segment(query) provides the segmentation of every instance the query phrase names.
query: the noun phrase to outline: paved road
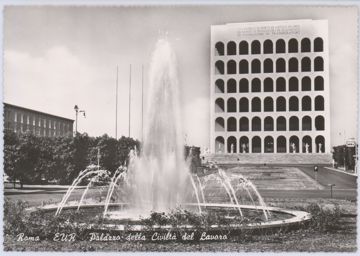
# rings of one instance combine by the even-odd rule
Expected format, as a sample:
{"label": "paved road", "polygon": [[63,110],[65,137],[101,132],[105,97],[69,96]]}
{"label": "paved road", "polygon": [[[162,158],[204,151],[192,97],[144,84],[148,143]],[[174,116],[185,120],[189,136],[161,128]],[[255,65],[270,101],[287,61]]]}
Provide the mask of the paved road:
{"label": "paved road", "polygon": [[[331,170],[323,167],[319,167],[318,170],[317,181],[322,185],[327,187],[329,183],[330,184],[334,184],[336,185],[335,189],[357,189],[357,177],[343,173]],[[299,167],[299,169],[312,178],[315,179],[315,176],[313,166],[305,166],[303,167]]]}
{"label": "paved road", "polygon": [[[297,198],[301,199],[302,198],[319,198],[323,199],[327,198],[331,198],[331,194],[330,189],[325,189],[323,190],[259,190],[259,192],[263,198],[280,198],[278,199],[289,198],[295,199]],[[352,201],[356,201],[357,196],[357,192],[356,189],[333,189],[333,193],[332,198],[348,200]]]}
{"label": "paved road", "polygon": [[[337,184],[333,189],[333,198],[352,200],[356,200],[357,194],[357,177],[327,169],[319,166],[318,177],[317,181],[326,188],[325,189],[313,190],[305,190],[263,189],[258,190],[264,198],[330,198],[330,190],[327,184]],[[42,201],[45,201],[51,199],[54,201],[60,201],[65,192],[63,187],[56,188],[44,186],[42,187],[33,187],[22,190],[5,189],[5,198],[12,200],[17,200],[21,199],[29,201],[30,204],[38,204]],[[313,168],[313,166],[296,166],[302,171],[311,178],[315,179]],[[79,189],[78,193],[81,193],[82,189]]]}

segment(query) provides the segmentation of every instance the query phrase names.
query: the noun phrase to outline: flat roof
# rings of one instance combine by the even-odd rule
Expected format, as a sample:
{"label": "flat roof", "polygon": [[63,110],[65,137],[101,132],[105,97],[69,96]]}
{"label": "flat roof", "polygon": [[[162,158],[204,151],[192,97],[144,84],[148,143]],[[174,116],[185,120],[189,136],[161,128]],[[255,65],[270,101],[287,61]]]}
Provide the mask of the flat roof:
{"label": "flat roof", "polygon": [[64,119],[65,120],[74,122],[74,119],[71,119],[60,116],[55,115],[40,111],[35,110],[33,109],[27,108],[20,106],[18,106],[16,105],[3,102],[4,106],[5,105],[24,110],[37,113],[49,116],[60,119]]}

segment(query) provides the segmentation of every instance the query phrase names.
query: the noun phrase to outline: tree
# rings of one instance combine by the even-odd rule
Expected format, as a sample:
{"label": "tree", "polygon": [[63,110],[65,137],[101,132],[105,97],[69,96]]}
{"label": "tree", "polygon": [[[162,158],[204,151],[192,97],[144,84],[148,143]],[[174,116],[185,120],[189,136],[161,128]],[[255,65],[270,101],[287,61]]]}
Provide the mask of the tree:
{"label": "tree", "polygon": [[10,134],[5,135],[4,142],[5,142],[4,149],[5,156],[4,158],[5,162],[4,166],[5,172],[14,182],[14,188],[17,179],[19,180],[22,188],[24,183],[30,183],[37,179],[38,176],[35,167],[39,158],[40,154],[40,149],[39,144],[37,141],[37,137],[31,133],[27,133],[19,135],[18,139],[14,139],[14,135]]}

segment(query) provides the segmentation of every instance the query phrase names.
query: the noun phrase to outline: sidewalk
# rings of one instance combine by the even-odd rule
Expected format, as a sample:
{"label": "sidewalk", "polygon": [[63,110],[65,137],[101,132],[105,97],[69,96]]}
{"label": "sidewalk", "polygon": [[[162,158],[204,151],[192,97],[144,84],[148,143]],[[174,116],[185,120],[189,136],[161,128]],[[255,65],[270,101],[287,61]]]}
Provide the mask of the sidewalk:
{"label": "sidewalk", "polygon": [[345,174],[350,175],[355,177],[359,176],[357,174],[345,171],[344,170],[331,167],[324,167],[324,168],[334,171]]}

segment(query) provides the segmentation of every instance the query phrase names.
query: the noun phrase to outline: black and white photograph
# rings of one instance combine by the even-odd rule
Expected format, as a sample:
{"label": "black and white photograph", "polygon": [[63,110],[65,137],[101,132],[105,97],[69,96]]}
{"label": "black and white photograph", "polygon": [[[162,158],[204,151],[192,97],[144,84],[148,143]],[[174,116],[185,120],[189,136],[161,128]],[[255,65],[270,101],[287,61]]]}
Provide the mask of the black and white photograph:
{"label": "black and white photograph", "polygon": [[359,6],[357,2],[344,3],[325,1],[321,4],[299,3],[221,2],[188,1],[184,3],[106,2],[84,1],[57,3],[29,1],[18,4],[2,4],[2,127],[3,195],[2,224],[3,252],[165,252],[234,252],[238,253],[259,252],[329,252],[357,254],[357,211],[359,71]]}

